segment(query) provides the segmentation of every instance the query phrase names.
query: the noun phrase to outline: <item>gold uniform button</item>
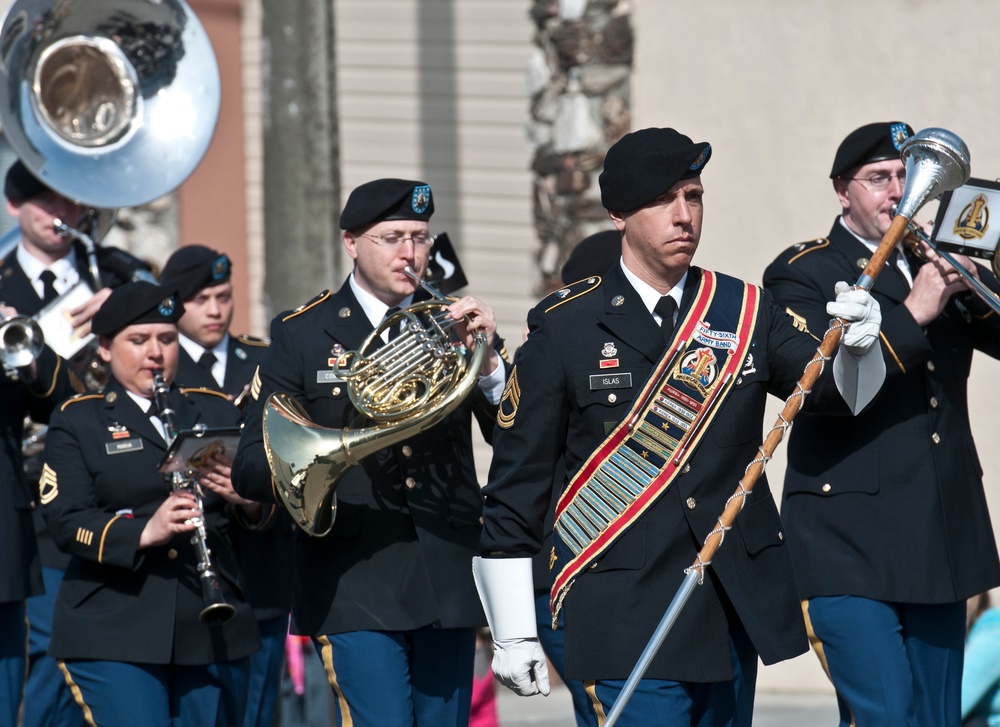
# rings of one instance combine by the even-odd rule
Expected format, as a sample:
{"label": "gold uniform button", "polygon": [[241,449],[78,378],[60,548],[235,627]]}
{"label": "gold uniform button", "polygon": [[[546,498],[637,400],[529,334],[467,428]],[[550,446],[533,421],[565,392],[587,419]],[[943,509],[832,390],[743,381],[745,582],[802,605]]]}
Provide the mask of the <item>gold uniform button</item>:
{"label": "gold uniform button", "polygon": [[690,471],[691,467],[690,463],[686,463],[682,471],[682,474],[686,474]]}
{"label": "gold uniform button", "polygon": [[35,510],[37,507],[37,502],[33,500],[29,502],[29,506],[31,510]]}
{"label": "gold uniform button", "polygon": [[821,488],[824,493],[829,493],[832,489],[831,485],[829,483],[825,483]]}
{"label": "gold uniform button", "polygon": [[697,503],[694,497],[689,497],[686,501],[686,505],[689,510],[695,510]]}
{"label": "gold uniform button", "polygon": [[935,371],[935,365],[933,361],[928,361],[927,364],[927,369],[932,372]]}
{"label": "gold uniform button", "polygon": [[617,397],[614,393],[610,393],[607,398],[608,402],[613,403],[617,402]]}
{"label": "gold uniform button", "polygon": [[332,392],[333,396],[338,396],[340,395],[342,390],[341,387],[337,386],[333,388]]}
{"label": "gold uniform button", "polygon": [[484,519],[481,515],[481,517],[479,517],[478,522],[480,526],[484,525]]}
{"label": "gold uniform button", "polygon": [[170,548],[167,553],[167,557],[172,560],[177,558],[178,556],[178,552],[176,549]]}
{"label": "gold uniform button", "polygon": [[406,489],[413,489],[417,486],[416,480],[412,477],[407,477],[404,482]]}
{"label": "gold uniform button", "polygon": [[778,539],[779,541],[783,541],[784,537],[783,532],[779,531],[778,534]]}
{"label": "gold uniform button", "polygon": [[413,450],[409,445],[404,445],[401,450],[403,456],[408,458],[412,456]]}
{"label": "gold uniform button", "polygon": [[932,440],[935,444],[939,444],[941,440],[941,436],[936,432],[932,434],[931,438]]}
{"label": "gold uniform button", "polygon": [[936,409],[938,407],[938,403],[939,403],[936,397],[931,397],[929,402],[931,407]]}

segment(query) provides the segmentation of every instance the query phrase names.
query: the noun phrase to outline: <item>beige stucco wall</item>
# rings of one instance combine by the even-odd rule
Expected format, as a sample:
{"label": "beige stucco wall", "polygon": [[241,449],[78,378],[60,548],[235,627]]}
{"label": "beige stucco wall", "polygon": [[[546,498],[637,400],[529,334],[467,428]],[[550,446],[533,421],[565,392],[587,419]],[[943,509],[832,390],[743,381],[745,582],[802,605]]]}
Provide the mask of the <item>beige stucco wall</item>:
{"label": "beige stucco wall", "polygon": [[[996,140],[1000,119],[1000,107],[991,81],[1000,62],[995,30],[1000,26],[1000,5],[974,0],[933,3],[920,0],[757,1],[721,0],[700,4],[655,0],[634,0],[637,57],[633,82],[634,127],[671,126],[713,145],[713,158],[703,177],[706,187],[706,221],[697,263],[759,282],[765,265],[788,244],[826,234],[839,209],[828,176],[837,144],[854,128],[872,121],[905,119],[917,130],[935,125],[958,133],[970,147],[974,176],[1000,178],[1000,147]],[[973,426],[984,468],[995,528],[1000,524],[1000,450],[993,445],[1000,399],[996,384],[1000,363],[978,355],[970,382]],[[810,655],[761,671],[761,689],[805,690],[828,687],[815,659]],[[768,468],[769,479],[779,490],[784,468],[783,446]],[[779,404],[773,400],[766,423],[772,423]],[[933,203],[917,218],[932,217]]]}

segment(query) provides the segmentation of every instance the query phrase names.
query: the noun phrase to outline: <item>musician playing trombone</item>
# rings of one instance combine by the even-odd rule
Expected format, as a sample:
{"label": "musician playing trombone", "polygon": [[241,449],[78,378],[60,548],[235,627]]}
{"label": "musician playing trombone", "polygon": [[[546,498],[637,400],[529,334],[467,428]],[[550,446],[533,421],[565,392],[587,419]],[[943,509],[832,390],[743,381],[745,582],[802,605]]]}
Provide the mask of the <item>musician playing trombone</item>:
{"label": "musician playing trombone", "polygon": [[[323,538],[297,531],[293,619],[299,633],[312,636],[337,702],[337,724],[444,727],[468,724],[477,627],[486,625],[468,566],[480,538],[482,501],[473,461],[471,430],[473,416],[489,442],[506,370],[495,348],[495,324],[492,309],[468,295],[452,303],[439,324],[455,320],[466,347],[473,349],[473,333],[484,332],[487,349],[469,394],[439,424],[400,443],[385,447],[349,470],[336,488],[337,508],[331,531]],[[262,423],[265,402],[273,392],[285,392],[302,404],[309,419],[324,427],[339,429],[366,426],[334,367],[347,352],[356,351],[389,314],[429,297],[406,269],[419,279],[425,274],[433,243],[428,224],[435,207],[431,187],[420,181],[380,178],[353,189],[340,216],[344,247],[355,267],[338,292],[324,292],[296,310],[280,314],[271,324],[270,343],[251,388],[252,400],[246,410],[246,426],[234,464],[234,485],[242,495],[271,504],[277,500],[265,451]],[[402,320],[391,318],[379,346],[397,339],[406,346]]]}
{"label": "musician playing trombone", "polygon": [[[145,282],[131,282],[115,289],[92,319],[101,358],[110,364],[111,378],[102,393],[83,394],[67,400],[51,418],[40,484],[41,508],[57,545],[72,556],[56,598],[50,649],[88,722],[106,727],[142,724],[173,725],[241,725],[245,705],[248,655],[259,648],[255,618],[243,595],[239,571],[227,535],[226,500],[246,507],[248,517],[259,516],[259,507],[237,497],[230,483],[230,453],[211,453],[189,476],[200,489],[197,498],[190,487],[174,489],[158,469],[174,430],[237,425],[241,414],[219,391],[172,387],[178,358],[177,321],[184,310],[174,290]],[[202,583],[206,569],[216,573],[220,598],[234,610],[231,618],[218,624],[202,621],[209,606]],[[194,535],[202,533],[210,558],[204,558]],[[163,379],[162,401],[157,401],[154,377]]]}
{"label": "musician playing trombone", "polygon": [[[756,286],[691,265],[700,240],[706,198],[702,179],[712,148],[666,127],[628,133],[608,150],[600,178],[601,200],[621,238],[621,257],[606,274],[589,276],[548,296],[528,314],[529,333],[516,358],[498,413],[480,553],[473,566],[494,639],[493,671],[501,682],[522,696],[549,692],[547,671],[537,637],[529,557],[540,548],[555,464],[564,457],[566,476],[557,505],[550,562],[553,622],[564,614],[566,677],[584,680],[591,702],[591,724],[602,724],[695,557],[759,447],[766,395],[789,396],[817,346]],[[750,726],[758,655],[766,664],[793,657],[807,649],[783,528],[765,479],[757,482],[690,601],[621,714],[621,726]],[[805,406],[829,406],[845,414],[864,406],[880,385],[885,366],[877,346],[879,308],[862,289],[841,294],[829,311],[851,320],[829,374],[820,378]]]}
{"label": "musician playing trombone", "polygon": [[[836,688],[842,724],[938,727],[959,724],[966,599],[1000,585],[1000,566],[968,415],[967,383],[974,349],[1000,358],[1000,317],[975,295],[958,271],[921,241],[919,255],[901,244],[871,291],[882,310],[881,344],[888,367],[885,385],[873,406],[851,421],[817,412],[806,413],[796,421],[790,436],[782,509],[805,619],[816,651]],[[764,286],[804,329],[818,336],[826,329],[823,294],[837,281],[858,272],[889,227],[903,191],[906,173],[899,147],[914,132],[908,124],[894,121],[867,124],[850,133],[838,147],[830,174],[841,212],[827,237],[796,244],[779,255],[764,273]],[[991,273],[961,255],[954,259],[995,291],[999,286]]]}

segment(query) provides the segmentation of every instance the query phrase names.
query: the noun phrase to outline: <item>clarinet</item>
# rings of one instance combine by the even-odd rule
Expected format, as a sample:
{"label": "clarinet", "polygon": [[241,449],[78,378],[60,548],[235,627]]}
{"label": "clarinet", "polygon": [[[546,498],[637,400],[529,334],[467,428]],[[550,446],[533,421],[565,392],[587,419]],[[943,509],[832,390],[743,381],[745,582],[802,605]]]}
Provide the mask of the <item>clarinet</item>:
{"label": "clarinet", "polygon": [[[194,546],[198,556],[197,566],[205,607],[199,615],[201,621],[208,624],[220,624],[231,618],[235,613],[235,608],[225,601],[219,578],[212,565],[203,515],[192,521],[197,526],[190,541]],[[168,434],[168,445],[172,445],[178,433],[174,410],[170,406],[168,398],[169,385],[165,382],[161,371],[155,371],[154,376],[154,397],[159,412],[158,416],[164,424]],[[169,475],[173,492],[189,492],[193,494],[199,511],[203,511],[203,503],[200,491],[191,472],[174,471]]]}

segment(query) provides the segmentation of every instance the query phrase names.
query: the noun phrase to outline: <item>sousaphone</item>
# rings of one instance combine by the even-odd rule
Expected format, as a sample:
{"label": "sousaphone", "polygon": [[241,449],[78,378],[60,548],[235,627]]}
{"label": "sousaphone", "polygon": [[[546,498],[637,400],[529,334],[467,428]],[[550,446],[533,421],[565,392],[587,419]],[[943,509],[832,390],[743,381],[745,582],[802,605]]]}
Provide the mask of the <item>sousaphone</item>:
{"label": "sousaphone", "polygon": [[95,208],[113,209],[143,205],[174,190],[194,171],[207,150],[217,122],[220,103],[220,80],[217,62],[205,30],[183,0],[15,0],[4,15],[0,29],[0,124],[15,153],[40,180],[67,198]]}

